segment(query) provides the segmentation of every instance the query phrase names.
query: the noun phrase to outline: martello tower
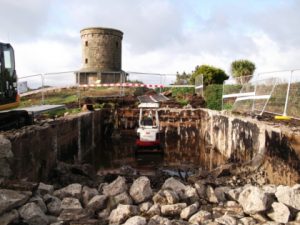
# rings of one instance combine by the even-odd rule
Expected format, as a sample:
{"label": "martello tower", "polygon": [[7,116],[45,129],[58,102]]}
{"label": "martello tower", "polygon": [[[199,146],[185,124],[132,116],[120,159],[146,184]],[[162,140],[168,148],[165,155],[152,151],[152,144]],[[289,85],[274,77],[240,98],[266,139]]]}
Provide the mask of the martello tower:
{"label": "martello tower", "polygon": [[122,43],[123,33],[119,30],[109,28],[95,27],[90,28],[85,28],[80,31],[82,47],[82,67],[80,71],[80,83],[93,83],[97,80],[101,80],[101,83],[105,83],[120,82],[120,75],[122,68]]}

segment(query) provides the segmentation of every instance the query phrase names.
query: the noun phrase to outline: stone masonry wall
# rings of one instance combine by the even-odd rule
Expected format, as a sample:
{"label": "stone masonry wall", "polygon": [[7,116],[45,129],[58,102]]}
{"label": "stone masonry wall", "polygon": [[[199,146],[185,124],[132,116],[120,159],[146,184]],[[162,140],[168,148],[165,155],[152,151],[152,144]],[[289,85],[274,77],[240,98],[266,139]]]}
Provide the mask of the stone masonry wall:
{"label": "stone masonry wall", "polygon": [[83,64],[82,71],[120,71],[122,67],[121,66],[122,42],[123,33],[118,30],[107,28],[86,28],[80,31],[81,36],[82,46],[82,60]]}

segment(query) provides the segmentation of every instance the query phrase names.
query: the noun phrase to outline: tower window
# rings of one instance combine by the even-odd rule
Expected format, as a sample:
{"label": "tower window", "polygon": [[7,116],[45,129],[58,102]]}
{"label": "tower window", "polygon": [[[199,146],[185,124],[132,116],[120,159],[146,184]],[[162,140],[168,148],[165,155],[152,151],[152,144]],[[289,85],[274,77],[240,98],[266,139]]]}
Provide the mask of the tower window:
{"label": "tower window", "polygon": [[88,44],[88,41],[85,41],[85,45],[87,48]]}
{"label": "tower window", "polygon": [[119,47],[119,43],[117,41],[116,43],[116,47],[118,48]]}
{"label": "tower window", "polygon": [[88,64],[88,58],[85,58],[85,64]]}

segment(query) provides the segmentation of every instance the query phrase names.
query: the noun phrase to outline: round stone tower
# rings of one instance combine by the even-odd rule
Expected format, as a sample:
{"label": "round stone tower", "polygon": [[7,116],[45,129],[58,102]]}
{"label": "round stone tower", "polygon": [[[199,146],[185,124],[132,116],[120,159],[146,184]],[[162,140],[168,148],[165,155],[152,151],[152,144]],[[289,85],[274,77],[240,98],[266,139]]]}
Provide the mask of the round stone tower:
{"label": "round stone tower", "polygon": [[82,48],[82,72],[95,72],[102,71],[106,72],[113,71],[121,71],[122,66],[121,65],[122,44],[123,32],[115,29],[108,28],[94,27],[89,28],[85,28],[80,31],[81,36]]}

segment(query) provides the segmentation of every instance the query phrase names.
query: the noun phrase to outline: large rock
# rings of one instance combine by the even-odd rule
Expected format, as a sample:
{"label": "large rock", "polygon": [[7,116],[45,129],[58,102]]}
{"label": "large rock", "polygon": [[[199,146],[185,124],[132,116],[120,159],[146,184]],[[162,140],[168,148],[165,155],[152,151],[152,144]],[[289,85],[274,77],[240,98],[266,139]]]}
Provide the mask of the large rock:
{"label": "large rock", "polygon": [[103,194],[109,196],[114,196],[123,192],[127,191],[128,187],[127,186],[126,181],[124,177],[119,176],[118,178],[113,181],[113,182],[109,184],[104,186],[103,189]]}
{"label": "large rock", "polygon": [[251,217],[243,217],[245,218],[241,218],[238,222],[239,225],[255,225],[257,224],[256,220]]}
{"label": "large rock", "polygon": [[62,210],[67,209],[80,209],[82,208],[81,204],[78,199],[74,198],[66,197],[68,198],[64,198],[61,203],[61,208]]}
{"label": "large rock", "polygon": [[99,195],[99,193],[97,189],[88,187],[89,186],[84,186],[82,190],[82,202],[84,206],[86,206],[90,200],[90,198],[91,200],[94,196]]}
{"label": "large rock", "polygon": [[240,205],[236,203],[235,205],[230,204],[230,205],[226,203],[226,205],[224,206],[219,206],[215,207],[212,209],[213,213],[213,215],[215,218],[220,217],[224,215],[228,215],[235,218],[241,218],[245,217],[243,210],[243,209]]}
{"label": "large rock", "polygon": [[187,204],[185,203],[176,203],[178,204],[166,205],[162,205],[161,207],[161,211],[162,215],[168,216],[172,216],[179,215],[184,208],[186,208]]}
{"label": "large rock", "polygon": [[197,201],[199,201],[199,197],[197,193],[197,190],[193,187],[189,185],[187,186],[186,187],[182,196],[183,200],[187,201],[189,203],[193,203]]}
{"label": "large rock", "polygon": [[119,204],[128,205],[132,205],[133,202],[132,199],[127,192],[122,192],[124,193],[121,193],[113,197],[110,198],[112,198],[116,205],[117,206]]}
{"label": "large rock", "polygon": [[19,214],[17,210],[15,210],[15,209],[11,211],[0,216],[0,224],[3,225],[8,225],[14,223],[16,223],[17,222],[19,218]]}
{"label": "large rock", "polygon": [[119,204],[117,208],[111,211],[109,218],[109,224],[120,224],[124,223],[127,219],[138,214],[138,210],[137,206],[129,205],[125,205]]}
{"label": "large rock", "polygon": [[296,221],[300,221],[300,213],[299,211],[296,215],[295,220]]}
{"label": "large rock", "polygon": [[162,217],[157,215],[156,215],[152,217],[151,217],[148,223],[148,225],[172,225],[170,220],[167,218]]}
{"label": "large rock", "polygon": [[268,219],[270,218],[266,218],[268,217],[264,215],[264,212],[260,212],[262,213],[258,213],[251,215],[252,218],[256,220],[256,221],[260,223],[264,223],[270,220]]}
{"label": "large rock", "polygon": [[61,189],[54,191],[53,195],[61,199],[68,197],[73,197],[79,199],[81,199],[82,185],[80,184],[74,183],[76,184],[71,184]]}
{"label": "large rock", "polygon": [[62,221],[57,221],[59,222],[52,223],[49,225],[62,225],[66,224]]}
{"label": "large rock", "polygon": [[170,178],[168,178],[164,183],[162,187],[162,189],[170,189],[176,192],[180,197],[183,196],[184,192],[185,192],[186,186],[181,182],[172,177]]}
{"label": "large rock", "polygon": [[179,197],[175,191],[169,190],[165,190],[162,192],[167,201],[168,204],[175,204],[179,201]]}
{"label": "large rock", "polygon": [[54,196],[52,196],[48,194],[45,194],[43,198],[47,206],[48,212],[50,215],[59,216],[59,214],[60,214],[62,210],[61,205],[61,200],[58,198]]}
{"label": "large rock", "polygon": [[221,225],[221,224],[217,222],[213,222],[212,220],[207,220],[200,225]]}
{"label": "large rock", "polygon": [[147,222],[145,218],[140,216],[135,216],[130,218],[122,225],[146,225],[147,223]]}
{"label": "large rock", "polygon": [[91,218],[93,216],[93,212],[91,210],[87,209],[66,209],[64,210],[63,210],[57,219],[60,221],[75,221],[87,219]]}
{"label": "large rock", "polygon": [[276,222],[272,221],[268,221],[261,224],[264,225],[281,225],[283,224]]}
{"label": "large rock", "polygon": [[237,224],[237,220],[234,218],[228,215],[222,215],[224,216],[215,219],[215,222],[217,222],[224,225],[235,225]]}
{"label": "large rock", "polygon": [[20,206],[27,202],[27,201],[32,194],[31,192],[15,191],[14,190],[0,189],[0,215],[4,213],[5,212]]}
{"label": "large rock", "polygon": [[95,196],[91,199],[87,205],[87,208],[92,209],[94,211],[98,211],[105,208],[106,204],[107,196],[103,195],[97,195]]}
{"label": "large rock", "polygon": [[218,203],[218,199],[215,193],[213,188],[211,186],[207,186],[206,192],[207,200],[211,203]]}
{"label": "large rock", "polygon": [[181,218],[186,220],[190,218],[190,216],[197,212],[197,211],[199,207],[199,203],[197,202],[195,202],[195,203],[185,208],[181,211],[180,216]]}
{"label": "large rock", "polygon": [[272,205],[271,211],[267,213],[268,217],[269,217],[274,221],[280,223],[287,223],[289,220],[290,212],[288,208],[288,207],[281,203],[275,202]]}
{"label": "large rock", "polygon": [[153,193],[150,183],[150,181],[147,177],[143,176],[135,180],[130,188],[130,192],[129,190],[130,195],[137,204],[138,204],[147,200],[152,197]]}
{"label": "large rock", "polygon": [[68,224],[71,225],[99,225],[104,224],[96,219],[82,219],[84,220],[76,221],[72,221]]}
{"label": "large rock", "polygon": [[203,199],[206,199],[206,185],[200,181],[197,181],[195,184],[195,188],[199,197]]}
{"label": "large rock", "polygon": [[139,204],[139,211],[142,213],[144,213],[148,211],[153,205],[150,201],[148,202],[146,202]]}
{"label": "large rock", "polygon": [[240,187],[238,188],[232,189],[230,190],[226,193],[225,194],[229,199],[233,200],[238,201],[239,196],[240,194],[243,190],[244,189]]}
{"label": "large rock", "polygon": [[268,195],[262,191],[262,190],[257,187],[253,186],[250,186],[246,188],[240,193],[238,201],[243,208],[244,212],[251,215],[251,214],[255,214],[255,213],[267,210],[268,206]]}
{"label": "large rock", "polygon": [[44,202],[42,198],[37,195],[33,196],[32,198],[30,198],[28,202],[33,202],[40,207],[43,212],[45,213],[47,212],[47,208],[45,203]]}
{"label": "large rock", "polygon": [[160,215],[161,211],[161,208],[159,204],[155,204],[152,206],[151,207],[147,212],[146,215],[151,216]]}
{"label": "large rock", "polygon": [[[155,204],[168,204],[168,201],[165,195],[163,190],[158,191],[155,195],[154,195],[152,199]],[[178,196],[177,193],[176,195]]]}
{"label": "large rock", "polygon": [[58,222],[57,217],[55,216],[50,215],[46,215],[50,224],[57,222]]}
{"label": "large rock", "polygon": [[111,210],[108,208],[106,208],[97,213],[98,220],[99,218],[100,220],[105,222],[105,224],[108,224],[109,217]]}
{"label": "large rock", "polygon": [[270,184],[262,186],[262,190],[267,193],[271,194],[275,194],[277,190],[277,186],[272,184]]}
{"label": "large rock", "polygon": [[49,224],[49,221],[47,217],[44,213],[41,209],[39,209],[41,208],[34,203],[27,203],[27,204],[23,206],[19,209],[19,213],[20,215],[25,221],[27,223],[30,225],[45,225]]}
{"label": "large rock", "polygon": [[201,224],[207,220],[210,220],[212,217],[211,213],[207,211],[203,210],[201,210],[195,214],[191,217],[190,216],[189,223],[194,224]]}
{"label": "large rock", "polygon": [[296,209],[299,210],[300,210],[300,188],[298,185],[293,187],[292,188],[287,186],[278,186],[275,195],[277,197],[278,201],[286,205]]}
{"label": "large rock", "polygon": [[226,197],[227,193],[231,190],[231,188],[226,186],[221,186],[223,187],[218,187],[214,189],[215,196],[216,196],[219,202],[224,202],[226,201]]}
{"label": "large rock", "polygon": [[42,196],[46,194],[51,194],[49,195],[53,194],[54,190],[54,186],[52,185],[45,184],[41,182],[40,181],[38,188],[37,193],[38,191],[38,194],[42,195]]}
{"label": "large rock", "polygon": [[173,219],[172,221],[171,219],[171,224],[174,225],[188,225],[190,224],[186,221],[178,219]]}

